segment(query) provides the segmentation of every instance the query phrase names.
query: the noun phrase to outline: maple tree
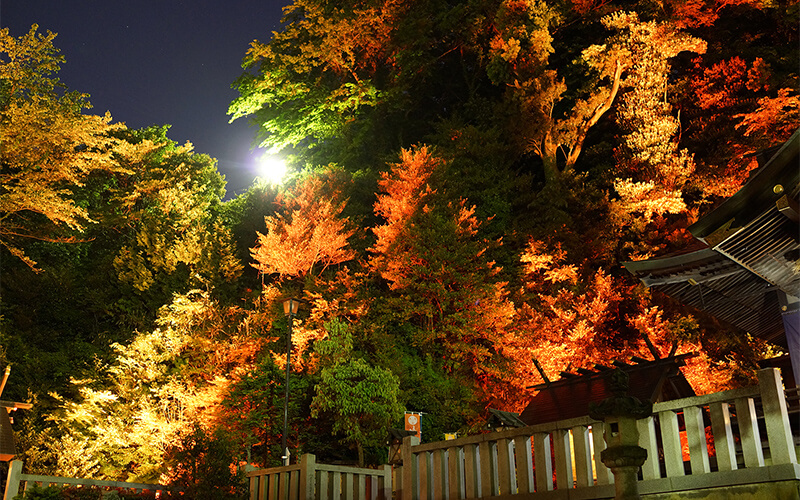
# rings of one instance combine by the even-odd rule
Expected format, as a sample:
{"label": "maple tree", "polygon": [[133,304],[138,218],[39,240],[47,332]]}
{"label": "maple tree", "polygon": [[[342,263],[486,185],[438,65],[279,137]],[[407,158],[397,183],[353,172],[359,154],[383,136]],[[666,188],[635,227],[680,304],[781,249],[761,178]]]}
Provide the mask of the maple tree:
{"label": "maple tree", "polygon": [[254,266],[263,274],[275,273],[280,276],[301,277],[311,273],[316,264],[322,264],[321,274],[329,265],[339,264],[353,258],[355,254],[348,246],[348,240],[356,230],[348,228],[348,219],[340,216],[347,200],[336,199],[342,197],[339,192],[326,193],[322,178],[313,176],[305,179],[297,186],[294,192],[280,195],[276,202],[283,206],[283,212],[265,217],[267,231],[263,234],[259,232],[257,244],[250,252],[256,262]]}
{"label": "maple tree", "polygon": [[273,146],[279,149],[309,140],[317,141],[336,136],[349,117],[355,116],[363,107],[374,106],[380,94],[363,70],[374,71],[389,28],[385,21],[392,13],[378,7],[361,6],[356,1],[349,10],[346,5],[330,6],[320,2],[300,0],[284,8],[286,27],[275,35],[270,43],[253,42],[242,65],[246,68],[257,68],[257,73],[245,72],[235,85],[243,96],[233,102],[230,109],[233,119],[253,114],[258,115],[259,139],[262,146]]}
{"label": "maple tree", "polygon": [[19,38],[11,37],[7,28],[0,30],[0,156],[0,246],[36,270],[36,262],[25,255],[19,239],[71,242],[79,240],[75,234],[93,221],[85,208],[75,202],[73,196],[75,188],[81,186],[92,173],[102,171],[122,171],[111,157],[120,144],[110,133],[124,127],[120,124],[112,124],[110,114],[99,116],[82,114],[82,110],[91,107],[86,96],[77,92],[59,93],[61,85],[55,75],[64,59],[53,44],[55,33],[40,34],[35,24],[28,33]]}
{"label": "maple tree", "polygon": [[385,219],[385,223],[373,228],[377,240],[371,250],[370,268],[387,282],[394,293],[387,298],[388,305],[396,310],[400,317],[416,326],[412,341],[421,350],[439,355],[448,369],[456,371],[468,369],[479,385],[489,386],[497,375],[498,347],[501,343],[514,308],[507,300],[503,282],[495,278],[499,270],[485,253],[496,243],[484,241],[476,235],[480,223],[463,200],[447,202],[429,183],[436,170],[445,167],[426,147],[413,151],[403,150],[400,163],[394,164],[391,171],[385,174],[379,184],[381,192],[375,205],[375,212]]}

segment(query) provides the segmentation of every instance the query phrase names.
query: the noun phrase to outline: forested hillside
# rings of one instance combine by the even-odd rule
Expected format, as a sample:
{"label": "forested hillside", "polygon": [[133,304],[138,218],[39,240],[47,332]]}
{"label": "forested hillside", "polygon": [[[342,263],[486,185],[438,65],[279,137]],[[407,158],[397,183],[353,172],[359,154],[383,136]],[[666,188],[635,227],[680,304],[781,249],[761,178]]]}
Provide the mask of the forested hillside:
{"label": "forested hillside", "polygon": [[253,43],[244,60],[230,117],[251,121],[257,142],[287,159],[293,173],[282,187],[257,182],[244,194],[224,202],[225,184],[214,159],[168,139],[169,126],[133,130],[90,112],[88,96],[60,87],[58,39],[35,28],[18,38],[0,30],[0,346],[0,364],[14,366],[4,399],[34,403],[14,422],[21,456],[31,471],[157,481],[181,473],[174,466],[201,434],[215,434],[233,459],[269,466],[280,462],[287,325],[280,300],[293,296],[304,300],[294,324],[289,444],[294,456],[311,451],[321,460],[382,462],[387,427],[400,427],[403,409],[423,412],[423,440],[439,440],[445,432],[478,432],[491,408],[520,412],[531,395],[529,387],[557,374],[610,360],[696,352],[684,372],[699,394],[748,382],[757,360],[775,353],[775,348],[644,288],[621,263],[695,249],[697,244],[685,228],[739,188],[756,164],[753,152],[784,142],[800,125],[797,1],[709,0],[646,2],[518,0],[296,0],[286,8],[282,30]]}

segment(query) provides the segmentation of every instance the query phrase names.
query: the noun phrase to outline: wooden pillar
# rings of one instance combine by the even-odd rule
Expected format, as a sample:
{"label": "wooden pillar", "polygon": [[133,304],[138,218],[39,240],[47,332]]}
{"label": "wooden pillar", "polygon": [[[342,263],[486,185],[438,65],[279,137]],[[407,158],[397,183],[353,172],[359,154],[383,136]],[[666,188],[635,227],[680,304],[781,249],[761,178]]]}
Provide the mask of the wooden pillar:
{"label": "wooden pillar", "polygon": [[401,486],[399,490],[398,500],[416,500],[417,496],[414,490],[417,479],[416,457],[412,452],[412,446],[420,444],[418,436],[407,436],[403,438],[402,451],[402,462],[403,464],[401,476]]}
{"label": "wooden pillar", "polygon": [[316,459],[314,454],[302,454],[300,462],[299,487],[299,492],[302,498],[309,499],[315,499],[316,475]]}

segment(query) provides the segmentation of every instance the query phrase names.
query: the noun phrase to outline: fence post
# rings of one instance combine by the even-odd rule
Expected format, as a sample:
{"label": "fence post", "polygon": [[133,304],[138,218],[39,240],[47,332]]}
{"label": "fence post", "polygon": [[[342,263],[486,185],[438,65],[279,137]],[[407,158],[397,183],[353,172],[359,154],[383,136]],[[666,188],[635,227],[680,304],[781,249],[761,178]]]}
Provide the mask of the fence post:
{"label": "fence post", "polygon": [[308,453],[301,456],[300,464],[299,485],[299,491],[300,497],[307,500],[311,500],[316,498],[315,494],[316,478],[316,459],[314,454],[308,454]]}
{"label": "fence post", "polygon": [[687,439],[690,455],[691,473],[694,474],[710,472],[710,468],[706,436],[702,408],[694,406],[684,407],[684,419]]}
{"label": "fence post", "polygon": [[402,451],[402,460],[403,462],[401,478],[402,484],[401,484],[399,500],[411,500],[415,498],[414,493],[414,485],[417,475],[415,458],[412,453],[411,448],[414,445],[418,445],[420,441],[418,436],[407,436],[403,438]]}
{"label": "fence post", "polygon": [[709,407],[718,467],[719,470],[733,470],[737,469],[736,453],[733,434],[731,424],[730,410],[727,402],[712,403]]}
{"label": "fence post", "polygon": [[392,500],[392,465],[384,465],[382,469],[383,469],[382,481],[380,484],[380,489],[378,493],[378,498],[382,500]]}
{"label": "fence post", "polygon": [[740,398],[735,400],[736,415],[739,428],[742,450],[744,458],[745,468],[764,467],[764,459],[754,400],[749,398]]}
{"label": "fence post", "polygon": [[797,459],[788,418],[787,407],[780,374],[778,368],[765,368],[758,371],[758,378],[770,452],[773,464],[797,463]]}
{"label": "fence post", "polygon": [[9,500],[18,494],[21,477],[23,462],[19,460],[14,460],[10,462],[4,496],[4,500]]}

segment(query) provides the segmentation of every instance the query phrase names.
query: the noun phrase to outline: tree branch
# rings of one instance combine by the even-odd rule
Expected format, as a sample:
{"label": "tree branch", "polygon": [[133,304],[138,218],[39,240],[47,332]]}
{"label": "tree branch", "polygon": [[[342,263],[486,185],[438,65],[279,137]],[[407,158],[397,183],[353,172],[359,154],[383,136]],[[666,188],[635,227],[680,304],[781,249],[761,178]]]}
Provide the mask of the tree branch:
{"label": "tree branch", "polygon": [[611,91],[609,96],[604,103],[597,107],[590,119],[586,121],[577,133],[576,138],[568,156],[566,161],[565,170],[570,170],[577,160],[581,152],[583,143],[588,133],[589,129],[595,125],[599,120],[612,106],[619,89],[622,71],[625,69],[618,58],[616,65]]}

